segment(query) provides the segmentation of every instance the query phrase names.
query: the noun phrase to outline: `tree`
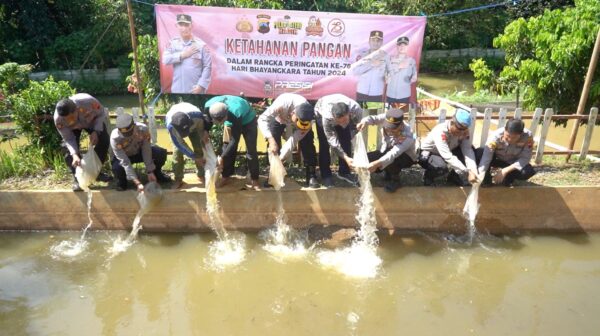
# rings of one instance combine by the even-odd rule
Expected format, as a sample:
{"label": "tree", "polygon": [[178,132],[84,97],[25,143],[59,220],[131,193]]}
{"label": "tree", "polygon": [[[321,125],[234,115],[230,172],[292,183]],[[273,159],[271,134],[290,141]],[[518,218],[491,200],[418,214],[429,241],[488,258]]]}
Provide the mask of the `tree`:
{"label": "tree", "polygon": [[574,0],[522,0],[518,1],[514,1],[508,8],[508,12],[513,19],[522,18],[527,18],[542,15],[546,9],[551,10],[574,6]]}
{"label": "tree", "polygon": [[[521,87],[524,91],[524,101],[526,108],[551,107],[562,113],[574,113],[576,109],[598,30],[600,26],[600,0],[576,0],[576,7],[553,10],[546,10],[542,15],[526,19],[520,18],[510,23],[501,35],[494,39],[494,46],[503,49],[506,53],[505,59],[506,65],[499,75],[498,81],[507,87]],[[588,104],[597,106],[600,102],[600,68],[597,68],[594,75],[595,80],[592,84]]]}

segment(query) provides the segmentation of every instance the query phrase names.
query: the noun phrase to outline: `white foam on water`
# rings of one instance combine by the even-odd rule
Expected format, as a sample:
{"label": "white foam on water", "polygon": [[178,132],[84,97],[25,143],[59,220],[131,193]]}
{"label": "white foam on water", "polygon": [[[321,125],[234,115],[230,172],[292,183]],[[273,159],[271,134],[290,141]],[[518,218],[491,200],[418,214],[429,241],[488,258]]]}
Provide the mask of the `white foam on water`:
{"label": "white foam on water", "polygon": [[281,261],[289,259],[299,259],[304,257],[311,250],[308,247],[308,237],[306,232],[301,232],[291,227],[287,224],[287,217],[283,205],[281,190],[276,191],[278,197],[277,216],[275,226],[264,230],[259,233],[259,237],[265,241],[263,248],[271,254],[276,260]]}
{"label": "white foam on water", "polygon": [[367,168],[369,163],[363,138],[361,133],[357,133],[356,138],[354,165],[358,173],[360,184],[360,198],[358,204],[358,213],[356,218],[360,225],[360,229],[357,237],[349,247],[333,250],[335,251],[322,251],[317,254],[318,261],[325,267],[334,269],[339,272],[347,276],[355,278],[372,278],[376,277],[381,266],[382,260],[377,254],[378,241],[376,224],[375,207],[372,186],[370,182],[370,174]]}
{"label": "white foam on water", "polygon": [[235,235],[233,234],[228,236],[226,240],[218,240],[212,241],[209,245],[209,251],[208,255],[204,260],[208,267],[213,270],[219,271],[223,271],[231,267],[238,265],[244,261],[246,256],[246,246],[245,235],[241,234]]}
{"label": "white foam on water", "polygon": [[50,255],[55,259],[64,259],[73,258],[78,256],[85,251],[88,245],[87,241],[85,241],[85,237],[88,230],[92,225],[93,221],[91,215],[91,209],[93,194],[91,190],[87,189],[87,197],[88,195],[87,203],[88,223],[83,230],[81,235],[79,239],[74,241],[72,240],[68,240],[62,241],[55,245],[50,248]]}
{"label": "white foam on water", "polygon": [[217,158],[215,154],[211,142],[207,141],[204,147],[204,156],[206,160],[205,166],[206,200],[206,207],[210,222],[211,227],[217,235],[217,241],[213,241],[209,246],[209,253],[204,262],[212,269],[222,271],[228,268],[239,264],[245,260],[246,253],[245,246],[245,236],[242,234],[229,234],[224,227],[220,212],[220,208],[217,196],[215,183],[220,174],[217,168]]}
{"label": "white foam on water", "polygon": [[111,254],[110,258],[114,257],[119,254],[125,252],[128,248],[134,244],[137,239],[138,233],[142,228],[140,224],[142,217],[161,201],[162,197],[162,190],[156,182],[150,182],[145,187],[143,193],[139,193],[136,197],[140,206],[132,225],[132,229],[128,237],[124,239],[119,236],[114,240],[112,245],[107,251]]}

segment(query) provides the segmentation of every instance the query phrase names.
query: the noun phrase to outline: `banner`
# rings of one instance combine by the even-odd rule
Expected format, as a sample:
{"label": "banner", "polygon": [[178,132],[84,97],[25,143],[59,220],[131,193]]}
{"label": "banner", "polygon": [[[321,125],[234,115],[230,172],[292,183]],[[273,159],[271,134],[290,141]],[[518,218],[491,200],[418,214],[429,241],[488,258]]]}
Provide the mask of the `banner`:
{"label": "banner", "polygon": [[215,94],[244,95],[248,97],[274,97],[285,92],[299,93],[308,99],[317,99],[327,94],[341,93],[359,101],[413,102],[426,20],[422,17],[248,9],[170,5],[155,5],[160,62],[161,89],[166,93]]}

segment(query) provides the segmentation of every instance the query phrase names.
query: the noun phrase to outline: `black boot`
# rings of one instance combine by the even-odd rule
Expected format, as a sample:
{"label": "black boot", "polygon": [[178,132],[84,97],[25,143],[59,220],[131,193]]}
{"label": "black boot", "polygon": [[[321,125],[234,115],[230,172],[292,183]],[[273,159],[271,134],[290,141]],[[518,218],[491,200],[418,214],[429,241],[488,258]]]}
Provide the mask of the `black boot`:
{"label": "black boot", "polygon": [[317,180],[316,173],[316,168],[313,166],[307,166],[306,169],[306,183],[308,187],[313,188],[320,188],[320,185]]}

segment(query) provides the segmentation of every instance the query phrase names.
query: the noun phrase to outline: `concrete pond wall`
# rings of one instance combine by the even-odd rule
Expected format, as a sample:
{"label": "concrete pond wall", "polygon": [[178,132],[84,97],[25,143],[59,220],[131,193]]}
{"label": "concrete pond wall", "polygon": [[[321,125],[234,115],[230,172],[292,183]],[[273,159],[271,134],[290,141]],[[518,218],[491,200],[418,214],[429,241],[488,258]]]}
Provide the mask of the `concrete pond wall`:
{"label": "concrete pond wall", "polygon": [[[600,187],[534,187],[501,188],[482,188],[479,193],[480,209],[476,222],[478,230],[491,233],[557,232],[583,232],[600,231],[600,208],[597,203],[600,196]],[[446,187],[433,188],[425,187],[405,187],[392,194],[385,193],[382,188],[374,188],[377,219],[379,228],[403,232],[417,231],[464,232],[467,227],[461,213],[470,188]],[[0,230],[79,230],[88,223],[87,214],[87,194],[60,190],[56,191],[0,191]],[[309,190],[291,184],[281,191],[289,226],[303,228],[313,225],[336,225],[350,227],[357,226],[355,218],[359,193],[358,188],[342,188]],[[204,189],[192,188],[183,191],[165,190],[162,202],[142,219],[143,230],[150,232],[201,232],[210,230],[205,207],[206,201]],[[226,228],[230,230],[256,231],[274,224],[277,208],[277,196],[274,190],[251,191],[241,189],[235,185],[219,191],[218,195]],[[93,230],[129,230],[138,208],[135,191],[95,190],[93,194],[92,212]]]}

